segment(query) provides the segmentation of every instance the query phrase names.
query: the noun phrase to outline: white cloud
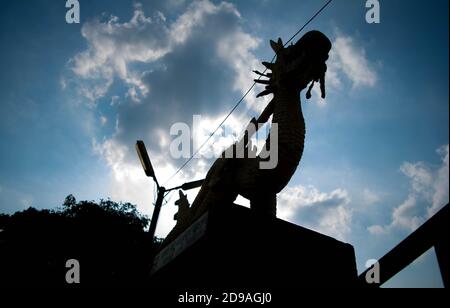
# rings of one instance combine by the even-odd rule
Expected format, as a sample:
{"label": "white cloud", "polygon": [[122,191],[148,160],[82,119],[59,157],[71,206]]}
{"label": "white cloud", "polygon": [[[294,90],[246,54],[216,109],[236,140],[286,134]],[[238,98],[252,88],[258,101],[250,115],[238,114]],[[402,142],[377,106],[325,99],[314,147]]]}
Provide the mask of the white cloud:
{"label": "white cloud", "polygon": [[186,2],[186,0],[166,0],[168,4],[169,7],[176,7],[180,6]]}
{"label": "white cloud", "polygon": [[409,178],[410,182],[410,193],[404,202],[399,206],[394,208],[392,214],[392,222],[388,225],[383,226],[375,225],[368,228],[369,232],[376,234],[384,234],[396,229],[400,229],[412,231],[416,229],[424,222],[432,216],[443,206],[449,201],[449,144],[439,148],[437,152],[441,157],[442,161],[441,165],[437,167],[421,162],[413,163],[407,162],[403,163],[400,169],[403,174]]}
{"label": "white cloud", "polygon": [[33,199],[30,197],[25,197],[20,200],[20,201],[26,209],[27,208],[28,208],[32,206],[33,204]]}
{"label": "white cloud", "polygon": [[[188,40],[196,29],[204,27],[206,17],[222,14],[231,14],[239,18],[239,13],[233,5],[225,2],[216,5],[206,0],[193,2],[184,13],[177,18],[172,24],[168,24],[166,18],[162,12],[156,11],[153,17],[147,17],[143,11],[142,4],[136,3],[133,15],[129,21],[121,23],[118,17],[112,15],[107,21],[103,22],[98,19],[84,24],[82,28],[82,35],[88,43],[88,49],[78,54],[69,62],[76,76],[88,82],[79,84],[79,93],[93,102],[105,96],[116,77],[123,81],[129,87],[127,95],[135,102],[140,102],[141,98],[145,98],[150,90],[143,80],[143,75],[130,68],[130,64],[137,63],[153,63],[161,59]],[[251,59],[247,64],[253,64],[254,60],[247,50],[254,48],[258,41],[250,36],[239,31],[230,33],[230,36],[236,35],[230,41],[235,47],[231,50],[241,64]],[[241,42],[241,38],[247,40]],[[242,46],[246,41],[250,42]],[[96,84],[92,85],[93,80]]]}
{"label": "white cloud", "polygon": [[313,99],[318,102],[320,107],[327,106],[323,104],[331,98],[334,91],[342,91],[345,79],[351,82],[352,89],[360,89],[366,87],[373,87],[377,84],[378,76],[375,69],[376,65],[370,61],[366,54],[366,50],[358,44],[354,38],[348,35],[343,34],[339,29],[335,29],[336,36],[332,43],[332,48],[329,55],[329,59],[327,62],[326,84],[328,94],[326,99],[322,99],[319,87],[316,85],[313,90]]}
{"label": "white cloud", "polygon": [[[138,159],[133,160],[128,158],[135,153],[130,153],[129,149],[112,139],[99,143],[93,140],[93,145],[94,151],[104,159],[111,170],[110,189],[111,193],[110,197],[115,200],[127,201],[137,205],[138,211],[151,217],[153,207],[152,203],[155,197],[152,187],[152,180],[146,177]],[[161,217],[158,226],[157,235],[161,236],[167,234],[173,226],[171,224],[170,215],[174,210],[169,208],[169,213],[166,208],[161,213]],[[152,156],[152,162],[158,166],[157,172],[161,175],[161,172],[168,173],[173,172],[172,168],[163,165],[160,158]]]}
{"label": "white cloud", "polygon": [[373,68],[373,66],[367,58],[365,50],[356,46],[354,39],[349,36],[339,36],[334,40],[330,60],[331,60],[329,76],[333,85],[337,85],[340,83],[337,79],[335,69],[342,71],[347,78],[351,81],[354,88],[365,86],[372,87],[377,83],[377,75]]}
{"label": "white cloud", "polygon": [[176,45],[184,43],[190,36],[194,28],[200,26],[200,27],[204,26],[205,17],[209,15],[216,15],[220,13],[229,13],[238,17],[240,17],[240,14],[232,4],[225,2],[221,2],[218,6],[209,1],[197,1],[192,4],[185,13],[180,16],[172,25],[170,31],[172,44]]}
{"label": "white cloud", "polygon": [[363,201],[364,204],[369,206],[376,203],[380,201],[380,197],[379,194],[367,188],[365,188],[362,193]]}
{"label": "white cloud", "polygon": [[[135,72],[131,71],[128,65],[133,62],[152,62],[164,56],[170,49],[168,41],[159,39],[170,33],[167,27],[159,21],[162,15],[156,15],[153,19],[145,16],[141,6],[137,4],[132,18],[128,22],[120,23],[117,17],[111,16],[107,22],[102,22],[98,19],[84,24],[82,28],[82,36],[87,40],[88,49],[76,55],[70,62],[72,69],[76,76],[89,82],[80,84],[81,94],[90,100],[95,101],[104,96],[112,84],[115,77],[121,78],[132,89],[139,89],[143,97],[149,92]],[[94,80],[98,85],[90,86]]]}
{"label": "white cloud", "polygon": [[[243,124],[246,120],[245,117],[237,115],[231,114],[228,119],[220,128],[215,135],[211,137],[207,145],[198,153],[206,157],[218,157],[226,149],[242,137],[245,128]],[[222,113],[221,115],[212,117],[213,116],[205,116],[201,117],[198,127],[195,127],[193,133],[196,140],[194,146],[196,149],[205,141],[210,137],[212,128],[216,128],[222,122],[226,115]],[[266,140],[264,133],[264,128],[262,128],[257,132],[261,135],[256,136],[257,134],[251,140],[260,151]]]}
{"label": "white cloud", "polygon": [[[240,32],[235,32],[219,41],[217,48],[219,56],[229,63],[235,72],[237,77],[235,79],[234,86],[234,90],[238,91],[243,94],[247,93],[253,83],[253,79],[249,72],[256,70],[263,71],[264,69],[261,63],[254,55],[251,51],[257,48],[262,41],[246,33]],[[270,96],[256,99],[256,95],[263,90],[262,86],[257,85],[248,93],[245,99],[248,108],[261,112],[270,101]]]}
{"label": "white cloud", "polygon": [[107,117],[103,116],[100,116],[100,122],[103,127],[108,121]]}
{"label": "white cloud", "polygon": [[432,206],[427,209],[429,218],[435,213],[445,204],[449,202],[449,146],[448,144],[438,149],[438,153],[442,158],[442,166],[438,169],[434,183],[432,184],[434,193],[432,197]]}
{"label": "white cloud", "polygon": [[387,233],[386,228],[383,227],[379,225],[372,225],[367,228],[370,233],[376,235],[383,235]]}
{"label": "white cloud", "polygon": [[62,90],[65,90],[67,86],[67,83],[64,77],[61,77],[59,83]]}
{"label": "white cloud", "polygon": [[350,198],[347,191],[339,188],[328,193],[320,192],[316,187],[299,185],[297,186],[289,186],[279,194],[277,216],[282,219],[289,220],[317,231],[340,239],[344,241],[351,230],[352,211],[349,207]]}
{"label": "white cloud", "polygon": [[113,95],[111,98],[110,106],[111,104],[111,106],[115,106],[119,104],[120,104],[120,97],[116,95]]}

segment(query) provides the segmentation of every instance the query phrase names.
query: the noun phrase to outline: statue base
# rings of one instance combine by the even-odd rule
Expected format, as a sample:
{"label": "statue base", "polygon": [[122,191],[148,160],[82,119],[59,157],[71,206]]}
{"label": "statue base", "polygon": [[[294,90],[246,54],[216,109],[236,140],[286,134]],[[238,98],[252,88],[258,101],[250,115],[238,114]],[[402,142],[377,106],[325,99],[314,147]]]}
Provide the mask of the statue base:
{"label": "statue base", "polygon": [[227,208],[213,207],[172,242],[158,253],[154,260],[151,275],[151,285],[155,287],[170,288],[281,288],[316,287],[354,287],[357,282],[357,273],[354,250],[350,244],[343,243],[332,238],[279,219],[256,216],[250,209],[235,204]]}

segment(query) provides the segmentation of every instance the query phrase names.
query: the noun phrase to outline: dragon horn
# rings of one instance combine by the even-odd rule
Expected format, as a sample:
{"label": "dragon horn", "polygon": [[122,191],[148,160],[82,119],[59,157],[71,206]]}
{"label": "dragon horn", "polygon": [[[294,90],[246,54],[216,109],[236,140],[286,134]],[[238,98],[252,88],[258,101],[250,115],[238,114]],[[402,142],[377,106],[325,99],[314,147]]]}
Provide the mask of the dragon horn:
{"label": "dragon horn", "polygon": [[279,43],[277,44],[281,46],[284,47],[283,43],[281,38],[279,38],[277,43]]}
{"label": "dragon horn", "polygon": [[271,48],[273,49],[276,54],[277,54],[284,48],[283,44],[281,40],[281,37],[280,39],[279,37],[278,42],[275,42],[271,40],[270,41]]}

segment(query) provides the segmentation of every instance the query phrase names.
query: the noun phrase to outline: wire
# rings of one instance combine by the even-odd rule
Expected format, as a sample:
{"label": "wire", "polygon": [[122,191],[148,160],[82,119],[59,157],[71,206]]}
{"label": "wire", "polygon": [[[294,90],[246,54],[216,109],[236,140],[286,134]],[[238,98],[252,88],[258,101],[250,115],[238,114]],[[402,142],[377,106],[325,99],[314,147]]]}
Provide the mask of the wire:
{"label": "wire", "polygon": [[171,191],[169,192],[165,195],[164,200],[165,201],[163,205],[164,206],[168,204],[171,200],[173,198],[173,194],[171,194],[175,191]]}
{"label": "wire", "polygon": [[309,25],[322,11],[334,0],[330,0],[324,4],[306,23],[283,45],[285,46],[291,42],[297,35],[302,32],[307,25]]}
{"label": "wire", "polygon": [[[239,100],[227,115],[221,122],[218,126],[191,156],[188,160],[184,162],[170,178],[164,182],[163,186],[169,182],[194,158],[207,143],[216,133],[228,119],[231,115],[239,106],[242,102],[253,89],[256,84],[256,80],[251,86]],[[284,46],[286,46],[299,34],[328,6],[333,0],[328,0],[300,29],[287,41],[285,42]],[[271,63],[273,63],[276,58],[276,55],[272,58]],[[263,75],[267,71],[267,67],[263,72]],[[258,80],[263,76],[259,76],[257,80]],[[214,140],[212,146],[215,142]]]}

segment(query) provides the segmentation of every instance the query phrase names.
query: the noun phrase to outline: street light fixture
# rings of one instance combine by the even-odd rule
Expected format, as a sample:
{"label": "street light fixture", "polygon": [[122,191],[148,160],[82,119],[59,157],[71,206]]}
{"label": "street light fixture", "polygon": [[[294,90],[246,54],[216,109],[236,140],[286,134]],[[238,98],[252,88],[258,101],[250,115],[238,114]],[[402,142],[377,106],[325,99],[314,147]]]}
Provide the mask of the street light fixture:
{"label": "street light fixture", "polygon": [[164,187],[159,185],[152,165],[147,151],[145,145],[143,141],[140,140],[136,142],[136,150],[140,160],[145,173],[147,177],[152,177],[155,182],[157,186],[157,198],[150,225],[149,229],[149,233],[152,240],[154,237],[157,223],[162,205],[164,199],[170,191],[177,190],[175,189],[188,190],[193,189],[199,187],[203,184],[204,180],[200,180],[192,182],[185,183],[182,185],[168,189]]}
{"label": "street light fixture", "polygon": [[157,183],[157,180],[150,160],[144,143],[142,140],[136,142],[136,150],[138,154],[141,163],[147,177],[152,177]]}

